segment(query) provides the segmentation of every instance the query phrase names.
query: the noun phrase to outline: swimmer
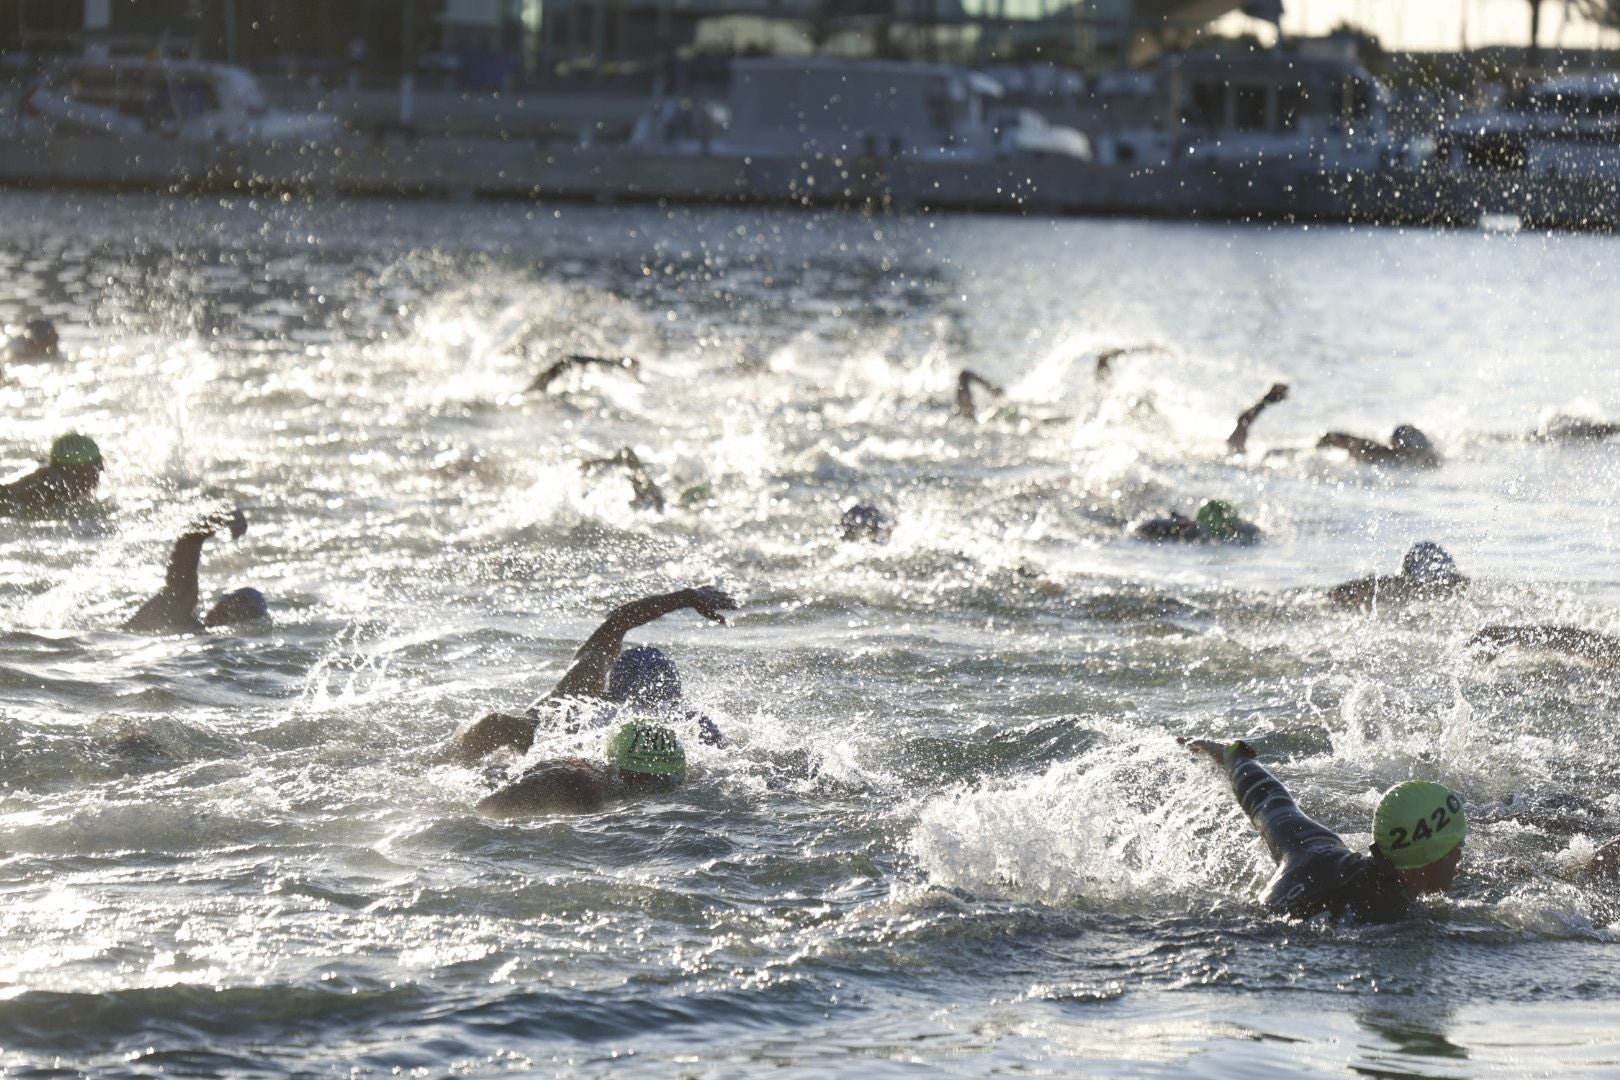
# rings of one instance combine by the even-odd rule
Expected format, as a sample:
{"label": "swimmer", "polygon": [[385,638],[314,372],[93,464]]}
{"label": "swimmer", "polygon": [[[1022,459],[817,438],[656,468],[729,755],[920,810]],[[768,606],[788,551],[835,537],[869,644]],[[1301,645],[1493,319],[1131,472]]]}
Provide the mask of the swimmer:
{"label": "swimmer", "polygon": [[1494,658],[1503,648],[1512,647],[1546,650],[1563,653],[1599,666],[1613,667],[1620,664],[1620,639],[1610,635],[1569,626],[1547,624],[1515,625],[1496,624],[1487,626],[1469,638],[1468,646],[1488,658]]}
{"label": "swimmer", "polygon": [[32,361],[53,360],[59,358],[59,336],[54,324],[50,319],[39,318],[27,322],[23,335],[13,339],[6,346],[6,358],[13,361]]}
{"label": "swimmer", "polygon": [[1317,447],[1343,449],[1354,459],[1360,462],[1377,465],[1396,465],[1423,468],[1436,468],[1441,460],[1426,435],[1414,426],[1403,424],[1394,429],[1390,445],[1340,432],[1330,432],[1318,441]]}
{"label": "swimmer", "polygon": [[1373,575],[1342,583],[1330,589],[1327,595],[1330,601],[1342,607],[1371,609],[1380,604],[1399,604],[1411,601],[1442,598],[1460,593],[1469,584],[1469,579],[1458,573],[1454,560],[1443,548],[1429,540],[1412,545],[1404,557],[1401,574],[1395,576]]}
{"label": "swimmer", "polygon": [[210,609],[207,620],[199,620],[196,611],[199,598],[198,569],[202,544],[220,528],[228,528],[232,539],[239,538],[247,530],[247,520],[240,509],[222,511],[199,518],[175,543],[166,571],[165,585],[157,594],[147,600],[121,628],[129,632],[159,634],[200,632],[207,626],[227,625],[250,618],[262,617],[266,612],[261,594],[251,589],[238,590]]}
{"label": "swimmer", "polygon": [[893,522],[889,515],[874,504],[857,503],[844,510],[840,520],[841,541],[856,542],[867,541],[878,544],[886,544],[890,539],[893,529]]}
{"label": "swimmer", "polygon": [[631,448],[626,446],[609,457],[582,461],[580,465],[581,470],[588,474],[609,468],[622,467],[626,470],[632,486],[631,508],[650,511],[661,513],[665,510],[665,499],[660,488],[652,479],[645,465]]}
{"label": "swimmer", "polygon": [[539,374],[531,384],[525,389],[525,393],[547,392],[552,384],[562,375],[570,369],[579,369],[590,366],[609,368],[618,368],[634,374],[639,371],[639,363],[634,358],[626,356],[613,358],[578,354],[569,354],[552,364]]}
{"label": "swimmer", "polygon": [[602,809],[609,801],[672,791],[685,781],[687,767],[686,754],[675,731],[653,720],[639,717],[621,725],[606,745],[606,762],[597,763],[579,757],[541,762],[529,768],[517,779],[479,802],[477,810],[487,815],[504,818],[559,812],[586,813]]}
{"label": "swimmer", "polygon": [[1255,751],[1246,743],[1183,738],[1179,740],[1188,750],[1207,757],[1228,776],[1240,805],[1263,837],[1278,868],[1261,901],[1274,914],[1302,920],[1327,911],[1333,918],[1372,923],[1396,922],[1406,916],[1416,896],[1446,892],[1455,881],[1468,826],[1461,798],[1441,784],[1413,779],[1390,788],[1379,801],[1372,823],[1373,842],[1368,855],[1351,851],[1338,835],[1305,815],[1283,785],[1255,760]]}
{"label": "swimmer", "polygon": [[74,503],[91,497],[98,486],[103,464],[99,448],[91,438],[78,433],[69,433],[56,439],[52,444],[49,463],[16,480],[0,485],[0,513],[42,514],[63,511]]}
{"label": "swimmer", "polygon": [[[660,650],[648,646],[623,650],[625,634],[665,615],[688,608],[710,620],[725,625],[724,611],[737,609],[736,600],[716,587],[699,587],[645,597],[615,608],[577,651],[567,672],[539,703],[522,714],[490,713],[453,738],[436,756],[438,760],[470,765],[498,750],[527,753],[542,722],[560,720],[576,731],[579,724],[578,711],[567,707],[569,702],[590,701],[610,703],[667,715],[681,706],[681,685],[675,666]],[[705,716],[689,713],[698,723],[702,740],[711,745],[724,744],[718,728]]]}
{"label": "swimmer", "polygon": [[1272,386],[1260,400],[1241,413],[1232,432],[1227,439],[1227,446],[1230,453],[1242,455],[1245,451],[1249,429],[1262,412],[1269,406],[1286,400],[1289,392],[1288,384],[1278,383]]}
{"label": "swimmer", "polygon": [[955,416],[974,422],[979,420],[972,390],[974,386],[980,387],[992,398],[1000,399],[1006,395],[1004,389],[998,385],[987,380],[972,370],[964,368],[958,375],[955,403]]}
{"label": "swimmer", "polygon": [[1173,510],[1167,516],[1145,520],[1136,526],[1132,534],[1136,539],[1157,543],[1175,542],[1212,544],[1251,545],[1257,543],[1263,535],[1257,526],[1241,519],[1231,504],[1223,500],[1209,500],[1204,503],[1192,518]]}

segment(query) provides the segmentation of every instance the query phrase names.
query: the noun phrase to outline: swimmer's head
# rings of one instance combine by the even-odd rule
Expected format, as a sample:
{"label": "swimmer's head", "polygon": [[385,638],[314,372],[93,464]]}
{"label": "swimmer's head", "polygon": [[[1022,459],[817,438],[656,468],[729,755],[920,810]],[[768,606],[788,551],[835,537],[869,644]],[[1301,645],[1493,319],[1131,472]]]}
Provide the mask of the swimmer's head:
{"label": "swimmer's head", "polygon": [[230,625],[248,622],[267,617],[269,613],[267,600],[259,590],[245,586],[228,594],[215,603],[203,617],[203,624],[207,627]]}
{"label": "swimmer's head", "polygon": [[634,705],[655,706],[674,705],[680,701],[682,690],[679,674],[672,660],[658,648],[651,646],[636,646],[622,652],[615,661],[609,673],[607,695],[613,701]]}
{"label": "swimmer's head", "polygon": [[1398,451],[1416,454],[1433,454],[1433,447],[1426,435],[1414,426],[1403,424],[1395,428],[1392,437],[1392,445]]}
{"label": "swimmer's head", "polygon": [[666,726],[646,719],[637,719],[624,724],[611,738],[607,747],[608,760],[623,774],[678,780],[683,777],[686,769],[686,756],[679,739],[673,730]]}
{"label": "swimmer's head", "polygon": [[1458,850],[1467,834],[1468,826],[1460,797],[1445,786],[1430,781],[1412,780],[1394,786],[1382,796],[1373,818],[1373,838],[1379,853],[1401,871],[1415,871],[1442,863]]}
{"label": "swimmer's head", "polygon": [[841,538],[845,541],[869,540],[878,543],[886,543],[892,534],[893,523],[887,514],[877,506],[870,504],[858,503],[849,507],[841,517]]}
{"label": "swimmer's head", "polygon": [[1438,544],[1426,540],[1413,545],[1404,556],[1401,575],[1421,585],[1432,586],[1448,586],[1457,584],[1462,579],[1451,556]]}
{"label": "swimmer's head", "polygon": [[103,465],[101,454],[95,440],[76,432],[58,437],[52,444],[50,455],[50,464],[59,468],[81,467],[88,466],[100,470]]}
{"label": "swimmer's head", "polygon": [[1197,511],[1196,520],[1199,527],[1218,539],[1224,539],[1233,535],[1241,524],[1241,520],[1234,507],[1224,500],[1213,499],[1205,502]]}
{"label": "swimmer's head", "polygon": [[29,321],[25,326],[24,339],[29,350],[37,355],[51,355],[57,351],[59,344],[58,331],[50,319],[40,318]]}

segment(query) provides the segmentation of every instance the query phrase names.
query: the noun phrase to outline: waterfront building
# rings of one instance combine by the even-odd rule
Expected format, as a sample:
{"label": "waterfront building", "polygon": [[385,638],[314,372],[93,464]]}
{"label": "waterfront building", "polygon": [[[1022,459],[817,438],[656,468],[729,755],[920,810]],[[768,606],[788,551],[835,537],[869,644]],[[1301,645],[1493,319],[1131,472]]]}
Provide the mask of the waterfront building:
{"label": "waterfront building", "polygon": [[344,0],[0,0],[0,53],[127,52],[154,48],[266,70],[331,77],[396,73],[408,65],[441,72],[475,88],[504,79],[579,75],[647,75],[692,56],[818,52],[974,64],[1044,61],[1097,70],[1146,63],[1165,48],[1179,45],[1213,19],[1240,6],[1239,0]]}

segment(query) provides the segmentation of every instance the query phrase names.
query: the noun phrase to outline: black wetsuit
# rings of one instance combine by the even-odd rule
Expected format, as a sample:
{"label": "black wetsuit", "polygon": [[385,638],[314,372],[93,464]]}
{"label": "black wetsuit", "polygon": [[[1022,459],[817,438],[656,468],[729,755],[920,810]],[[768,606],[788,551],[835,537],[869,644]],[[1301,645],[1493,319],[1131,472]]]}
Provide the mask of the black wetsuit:
{"label": "black wetsuit", "polygon": [[1172,510],[1168,516],[1148,519],[1137,525],[1133,534],[1136,539],[1156,543],[1176,542],[1246,546],[1258,543],[1261,537],[1260,528],[1249,522],[1236,522],[1227,535],[1219,535],[1204,528],[1195,519]]}
{"label": "black wetsuit", "polygon": [[1410,898],[1396,868],[1378,853],[1362,854],[1351,851],[1339,836],[1306,816],[1283,785],[1254,759],[1238,759],[1229,772],[1238,801],[1265,840],[1279,868],[1261,900],[1272,912],[1299,920],[1327,911],[1336,919],[1347,917],[1359,922],[1384,923],[1402,920],[1410,905]]}

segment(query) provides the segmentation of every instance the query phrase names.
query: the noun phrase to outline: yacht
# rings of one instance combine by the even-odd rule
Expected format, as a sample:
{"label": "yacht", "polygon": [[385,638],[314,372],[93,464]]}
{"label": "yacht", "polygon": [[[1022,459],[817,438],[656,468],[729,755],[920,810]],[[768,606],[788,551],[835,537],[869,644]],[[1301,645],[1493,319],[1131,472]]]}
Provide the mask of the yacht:
{"label": "yacht", "polygon": [[1469,174],[1516,173],[1536,177],[1565,176],[1575,178],[1620,180],[1620,72],[1593,72],[1558,76],[1534,82],[1496,108],[1462,117],[1445,126],[1438,143],[1437,159],[1449,172]]}
{"label": "yacht", "polygon": [[730,63],[727,95],[723,102],[665,100],[636,123],[629,143],[641,150],[745,158],[862,157],[923,162],[980,162],[1007,158],[1050,157],[1089,161],[1091,147],[1081,132],[1050,124],[1030,110],[1001,107],[1002,86],[987,76],[951,65],[815,57],[807,58],[738,58]]}
{"label": "yacht", "polygon": [[1106,147],[1103,160],[1120,164],[1282,165],[1305,171],[1341,173],[1377,170],[1389,162],[1392,153],[1387,124],[1387,91],[1352,55],[1297,49],[1224,49],[1173,55],[1161,62],[1154,85],[1161,104],[1161,122],[1155,130],[1120,133]]}
{"label": "yacht", "polygon": [[255,141],[321,142],[333,139],[343,131],[337,117],[324,114],[297,114],[270,109],[254,75],[236,66],[191,60],[162,58],[83,58],[63,62],[50,69],[24,92],[18,123],[24,134],[87,134],[123,137],[156,135],[195,143],[235,143]]}

